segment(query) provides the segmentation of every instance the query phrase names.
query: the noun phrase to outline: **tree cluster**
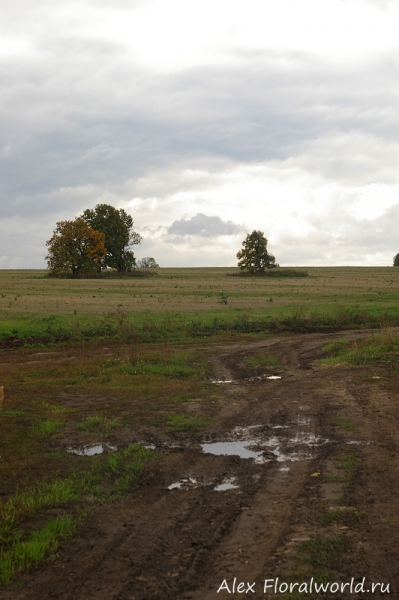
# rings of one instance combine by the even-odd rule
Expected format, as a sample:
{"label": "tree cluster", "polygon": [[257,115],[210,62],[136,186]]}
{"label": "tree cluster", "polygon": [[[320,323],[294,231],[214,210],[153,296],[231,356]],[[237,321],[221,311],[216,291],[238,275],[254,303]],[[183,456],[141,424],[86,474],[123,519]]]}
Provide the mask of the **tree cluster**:
{"label": "tree cluster", "polygon": [[118,209],[106,204],[99,204],[93,209],[87,209],[76,220],[58,222],[52,237],[46,243],[48,250],[47,261],[50,272],[54,275],[61,273],[68,272],[75,276],[90,276],[100,272],[104,268],[111,268],[121,272],[131,271],[136,265],[136,260],[130,247],[140,243],[142,238],[139,233],[133,231],[133,218],[122,209]]}

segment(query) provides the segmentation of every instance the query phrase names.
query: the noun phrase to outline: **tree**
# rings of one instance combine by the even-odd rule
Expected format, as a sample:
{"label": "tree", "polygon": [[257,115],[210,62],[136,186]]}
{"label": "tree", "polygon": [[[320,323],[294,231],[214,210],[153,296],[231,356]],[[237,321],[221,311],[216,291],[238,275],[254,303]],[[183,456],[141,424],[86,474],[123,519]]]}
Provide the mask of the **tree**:
{"label": "tree", "polygon": [[397,253],[393,259],[393,266],[395,267],[399,267],[399,252],[398,255]]}
{"label": "tree", "polygon": [[278,266],[275,261],[275,257],[267,252],[267,240],[264,236],[263,232],[259,230],[255,230],[250,234],[248,234],[242,243],[243,249],[237,253],[238,265],[241,270],[246,270],[253,274],[256,273],[261,273],[265,271],[265,269],[273,268]]}
{"label": "tree", "polygon": [[50,271],[54,274],[71,271],[73,276],[77,276],[82,273],[87,274],[92,274],[101,271],[101,263],[104,257],[107,253],[105,246],[105,238],[104,234],[91,228],[82,218],[78,218],[73,221],[61,221],[56,224],[56,228],[51,239],[46,242],[48,249],[48,254],[46,258]]}
{"label": "tree", "polygon": [[157,263],[153,257],[144,257],[138,261],[138,266],[141,268],[147,269],[154,268],[159,268],[159,264]]}
{"label": "tree", "polygon": [[118,270],[119,272],[130,271],[136,266],[136,261],[133,253],[129,248],[133,245],[140,244],[142,238],[139,233],[132,231],[133,227],[133,218],[123,209],[117,209],[110,205],[104,204],[99,204],[92,210],[88,209],[84,211],[82,217],[89,226],[105,235],[105,244],[107,253],[102,262],[103,267],[110,267]]}

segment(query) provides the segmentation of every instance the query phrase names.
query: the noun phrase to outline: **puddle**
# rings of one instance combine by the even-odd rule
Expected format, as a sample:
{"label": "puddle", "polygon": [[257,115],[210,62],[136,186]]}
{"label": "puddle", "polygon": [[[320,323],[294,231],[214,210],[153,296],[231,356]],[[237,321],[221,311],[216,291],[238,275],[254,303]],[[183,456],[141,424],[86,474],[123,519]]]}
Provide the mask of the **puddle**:
{"label": "puddle", "polygon": [[274,375],[270,375],[272,376],[266,376],[266,379],[271,380],[278,380],[283,378],[280,376]]}
{"label": "puddle", "polygon": [[310,423],[310,418],[302,417],[298,417],[297,420],[297,424],[302,425],[309,425]]}
{"label": "puddle", "polygon": [[291,427],[288,425],[275,425],[270,427],[272,428],[270,429],[283,429]]}
{"label": "puddle", "polygon": [[288,472],[290,471],[290,467],[282,467],[278,469],[280,470],[278,471],[283,472]]}
{"label": "puddle", "polygon": [[256,440],[246,440],[244,441],[238,441],[218,442],[207,444],[203,444],[201,445],[204,452],[216,455],[233,455],[238,456],[241,458],[251,458],[255,459],[255,462],[260,463],[265,462],[262,456],[263,451],[257,451],[249,450],[248,447],[256,444]]}
{"label": "puddle", "polygon": [[[285,462],[293,462],[312,459],[314,455],[314,449],[329,442],[329,440],[308,432],[298,432],[291,437],[286,437],[274,435],[270,437],[263,437],[264,432],[255,430],[263,427],[263,425],[257,425],[246,427],[236,427],[231,434],[235,438],[242,438],[224,442],[206,443],[201,445],[204,452],[216,455],[235,455],[245,459],[252,458],[258,464],[264,464],[275,460],[280,463]],[[273,426],[273,429],[282,429],[289,426]]]}
{"label": "puddle", "polygon": [[300,405],[299,408],[301,410],[309,410],[310,408],[310,406],[306,405]]}
{"label": "puddle", "polygon": [[215,491],[223,491],[240,488],[239,487],[235,482],[236,482],[235,478],[231,478],[226,480],[214,488]]}
{"label": "puddle", "polygon": [[68,448],[66,452],[71,453],[80,456],[91,456],[103,453],[105,448],[104,448],[103,444],[96,444],[94,445],[86,446],[78,448]]}
{"label": "puddle", "polygon": [[188,478],[184,478],[177,482],[170,484],[167,489],[170,490],[178,489],[191,488],[197,487],[197,481],[195,478],[189,477]]}
{"label": "puddle", "polygon": [[370,441],[348,441],[347,444],[354,445],[369,445],[373,443]]}
{"label": "puddle", "polygon": [[238,383],[238,381],[236,380],[230,380],[222,379],[220,380],[211,380],[211,383],[220,384],[229,384]]}

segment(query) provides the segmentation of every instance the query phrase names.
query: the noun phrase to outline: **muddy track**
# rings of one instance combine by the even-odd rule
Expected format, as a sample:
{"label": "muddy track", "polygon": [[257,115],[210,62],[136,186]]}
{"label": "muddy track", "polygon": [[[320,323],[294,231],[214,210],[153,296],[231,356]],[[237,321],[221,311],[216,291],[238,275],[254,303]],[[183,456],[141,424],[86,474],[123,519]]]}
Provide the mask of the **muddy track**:
{"label": "muddy track", "polygon": [[[258,598],[273,597],[273,593],[264,594],[263,581],[294,572],[298,567],[298,552],[305,541],[341,537],[347,544],[347,555],[327,567],[341,580],[362,580],[390,583],[391,598],[399,593],[399,543],[397,501],[399,490],[398,448],[399,444],[399,379],[381,369],[351,368],[321,368],[317,362],[324,344],[343,337],[343,333],[301,335],[247,344],[214,348],[208,357],[213,377],[224,382],[217,385],[218,396],[211,408],[216,425],[210,434],[180,440],[158,467],[142,479],[127,499],[110,506],[94,508],[73,544],[68,545],[57,562],[41,568],[24,579],[22,588],[0,593],[0,599],[39,600],[50,598],[65,600],[143,600],[194,599],[209,600],[232,596],[225,590],[217,591],[225,579],[230,587],[234,580],[257,584],[246,597]],[[274,374],[282,379],[249,378],[245,358],[259,352],[271,352],[280,359]],[[343,507],[335,502],[343,495],[341,457],[356,450],[356,465]],[[204,453],[201,443],[209,450],[229,452],[240,448],[253,453],[254,458],[241,458],[235,454]],[[387,597],[378,593],[348,595],[344,593],[323,596],[334,598]],[[340,511],[345,512],[345,518],[325,518]],[[359,332],[350,332],[347,337],[364,336]],[[216,447],[216,443],[229,443],[231,447]],[[218,492],[218,485],[229,488]]]}

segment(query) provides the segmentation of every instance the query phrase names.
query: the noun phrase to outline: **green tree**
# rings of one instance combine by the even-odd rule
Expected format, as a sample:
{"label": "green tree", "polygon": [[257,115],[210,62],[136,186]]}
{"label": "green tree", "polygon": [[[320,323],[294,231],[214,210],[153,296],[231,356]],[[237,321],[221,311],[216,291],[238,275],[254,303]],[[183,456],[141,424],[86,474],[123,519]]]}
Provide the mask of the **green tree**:
{"label": "green tree", "polygon": [[102,266],[114,268],[120,272],[129,271],[136,266],[136,261],[133,253],[129,248],[134,245],[140,244],[142,238],[139,233],[133,231],[133,218],[123,209],[117,209],[110,205],[104,204],[99,204],[93,209],[88,209],[84,211],[82,217],[90,227],[101,232],[105,235],[105,244],[107,253],[102,262]]}
{"label": "green tree", "polygon": [[261,273],[268,269],[273,268],[278,266],[275,261],[275,257],[267,252],[267,240],[264,236],[263,232],[259,230],[255,230],[250,234],[248,234],[242,244],[243,248],[237,253],[238,265],[241,270],[246,270],[251,273]]}
{"label": "green tree", "polygon": [[399,267],[399,253],[395,255],[393,259],[393,266],[395,267]]}
{"label": "green tree", "polygon": [[61,221],[56,224],[56,228],[51,239],[46,242],[48,249],[48,254],[46,258],[49,268],[52,274],[57,274],[63,272],[72,272],[73,276],[93,274],[101,270],[101,263],[107,252],[105,246],[105,238],[104,234],[91,228],[82,218],[78,218],[73,221]]}

